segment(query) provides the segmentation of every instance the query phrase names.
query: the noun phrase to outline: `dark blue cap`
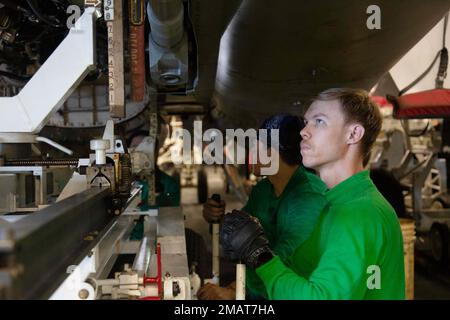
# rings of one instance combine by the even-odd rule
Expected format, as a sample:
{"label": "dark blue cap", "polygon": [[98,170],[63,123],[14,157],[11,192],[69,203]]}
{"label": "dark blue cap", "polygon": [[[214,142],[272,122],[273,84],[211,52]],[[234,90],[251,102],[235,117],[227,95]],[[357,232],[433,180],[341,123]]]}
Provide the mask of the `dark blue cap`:
{"label": "dark blue cap", "polygon": [[301,164],[300,144],[301,140],[300,132],[304,126],[304,122],[298,117],[294,115],[286,113],[278,113],[265,120],[259,129],[268,129],[267,135],[268,145],[270,148],[271,138],[271,129],[279,129],[279,149],[281,158],[287,163],[291,165],[297,164]]}

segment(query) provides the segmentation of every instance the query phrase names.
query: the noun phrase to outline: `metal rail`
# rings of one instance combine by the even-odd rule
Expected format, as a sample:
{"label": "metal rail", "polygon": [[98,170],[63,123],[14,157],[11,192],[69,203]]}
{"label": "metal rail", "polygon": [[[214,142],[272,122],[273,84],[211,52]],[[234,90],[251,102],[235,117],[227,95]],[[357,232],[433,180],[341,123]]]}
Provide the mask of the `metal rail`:
{"label": "metal rail", "polygon": [[83,192],[74,195],[36,213],[31,214],[12,224],[0,224],[0,299],[47,299],[51,294],[64,280],[68,275],[67,270],[69,266],[79,264],[100,239],[116,218],[108,210],[111,196],[109,188],[91,188]]}

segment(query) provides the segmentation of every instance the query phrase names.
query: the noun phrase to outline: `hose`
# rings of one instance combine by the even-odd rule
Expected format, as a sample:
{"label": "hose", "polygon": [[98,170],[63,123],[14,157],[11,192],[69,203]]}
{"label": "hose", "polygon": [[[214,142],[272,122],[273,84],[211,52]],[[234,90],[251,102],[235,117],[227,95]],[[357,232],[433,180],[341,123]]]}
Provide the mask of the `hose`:
{"label": "hose", "polygon": [[30,8],[33,12],[38,18],[40,20],[53,27],[57,28],[61,28],[62,26],[58,20],[51,21],[51,20],[46,17],[38,10],[33,1],[34,0],[26,0]]}

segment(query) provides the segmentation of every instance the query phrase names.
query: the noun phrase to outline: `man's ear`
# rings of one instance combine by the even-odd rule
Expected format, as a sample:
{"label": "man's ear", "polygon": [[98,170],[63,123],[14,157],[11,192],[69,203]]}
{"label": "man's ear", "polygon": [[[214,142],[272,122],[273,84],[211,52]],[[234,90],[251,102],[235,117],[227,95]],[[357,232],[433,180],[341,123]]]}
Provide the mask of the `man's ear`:
{"label": "man's ear", "polygon": [[361,125],[357,123],[353,124],[352,123],[349,127],[349,133],[347,141],[348,144],[356,144],[361,141],[364,135],[365,131],[364,127]]}

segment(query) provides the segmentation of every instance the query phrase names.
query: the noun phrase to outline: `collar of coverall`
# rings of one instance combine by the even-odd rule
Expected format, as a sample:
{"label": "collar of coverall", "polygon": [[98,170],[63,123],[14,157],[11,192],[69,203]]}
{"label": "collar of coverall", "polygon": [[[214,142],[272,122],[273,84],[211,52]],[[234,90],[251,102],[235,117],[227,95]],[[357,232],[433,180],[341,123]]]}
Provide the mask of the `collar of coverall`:
{"label": "collar of coverall", "polygon": [[272,194],[274,198],[280,199],[285,195],[288,190],[290,190],[294,185],[297,189],[301,183],[300,180],[302,180],[305,174],[306,170],[302,165],[299,165],[290,178],[289,181],[283,190],[279,197],[276,196],[273,187],[273,185],[271,185]]}
{"label": "collar of coverall", "polygon": [[369,172],[368,170],[364,170],[345,180],[326,192],[325,195],[330,204],[334,205],[348,202],[358,197],[366,192],[367,188],[374,185],[370,178]]}

